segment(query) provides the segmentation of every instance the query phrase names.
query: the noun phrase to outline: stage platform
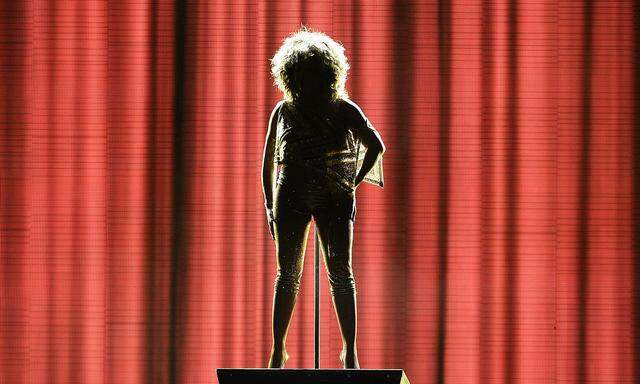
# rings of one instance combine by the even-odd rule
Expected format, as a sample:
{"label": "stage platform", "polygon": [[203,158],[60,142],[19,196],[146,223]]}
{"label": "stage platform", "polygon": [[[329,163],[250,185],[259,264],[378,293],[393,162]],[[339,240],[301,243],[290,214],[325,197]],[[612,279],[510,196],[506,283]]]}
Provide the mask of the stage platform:
{"label": "stage platform", "polygon": [[239,368],[218,368],[217,373],[218,379],[220,384],[409,384],[409,381],[402,369],[290,369],[284,368],[280,369],[250,368],[243,369]]}

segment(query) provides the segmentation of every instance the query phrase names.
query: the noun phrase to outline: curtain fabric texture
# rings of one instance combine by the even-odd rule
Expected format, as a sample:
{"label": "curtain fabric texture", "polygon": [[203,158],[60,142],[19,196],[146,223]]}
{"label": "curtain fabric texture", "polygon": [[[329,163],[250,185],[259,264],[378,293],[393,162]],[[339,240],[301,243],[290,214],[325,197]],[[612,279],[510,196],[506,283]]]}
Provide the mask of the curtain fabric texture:
{"label": "curtain fabric texture", "polygon": [[[211,383],[218,367],[266,367],[271,341],[271,311],[276,250],[268,232],[259,177],[268,116],[280,96],[269,77],[269,60],[284,37],[304,23],[343,42],[351,65],[347,89],[385,140],[385,188],[359,187],[353,263],[358,291],[358,348],[362,368],[404,368],[412,383],[630,383],[639,381],[638,325],[640,192],[640,21],[637,1],[464,0],[426,1],[125,1],[119,0],[47,1],[1,1],[0,6],[0,383]],[[301,292],[287,340],[290,368],[313,368],[313,242],[310,237]],[[321,284],[321,368],[339,367],[340,335],[324,271]]]}

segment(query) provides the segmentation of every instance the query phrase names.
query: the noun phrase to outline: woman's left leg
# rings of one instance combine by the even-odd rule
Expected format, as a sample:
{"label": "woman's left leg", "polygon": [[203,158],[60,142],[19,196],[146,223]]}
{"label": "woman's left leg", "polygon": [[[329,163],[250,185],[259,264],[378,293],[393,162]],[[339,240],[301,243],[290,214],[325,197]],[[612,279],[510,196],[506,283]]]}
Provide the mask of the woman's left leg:
{"label": "woman's left leg", "polygon": [[277,273],[274,285],[274,290],[272,324],[273,344],[271,355],[269,359],[268,368],[282,368],[288,358],[285,345],[289,327],[299,292],[304,263],[304,255],[312,216],[303,203],[305,194],[292,175],[291,179],[279,178],[274,201],[275,233],[277,264]]}

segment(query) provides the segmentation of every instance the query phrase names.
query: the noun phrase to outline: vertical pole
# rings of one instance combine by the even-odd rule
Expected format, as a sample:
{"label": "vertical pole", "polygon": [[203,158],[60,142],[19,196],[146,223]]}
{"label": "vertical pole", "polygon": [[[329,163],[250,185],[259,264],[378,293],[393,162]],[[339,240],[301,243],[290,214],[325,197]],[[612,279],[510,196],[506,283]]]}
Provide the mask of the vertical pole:
{"label": "vertical pole", "polygon": [[319,298],[320,294],[319,281],[320,273],[320,246],[319,235],[317,229],[317,225],[314,224],[314,250],[315,268],[314,283],[315,287],[314,289],[315,293],[314,314],[315,319],[314,324],[315,329],[314,336],[314,342],[315,350],[314,354],[315,360],[315,369],[319,369],[320,349],[320,302]]}

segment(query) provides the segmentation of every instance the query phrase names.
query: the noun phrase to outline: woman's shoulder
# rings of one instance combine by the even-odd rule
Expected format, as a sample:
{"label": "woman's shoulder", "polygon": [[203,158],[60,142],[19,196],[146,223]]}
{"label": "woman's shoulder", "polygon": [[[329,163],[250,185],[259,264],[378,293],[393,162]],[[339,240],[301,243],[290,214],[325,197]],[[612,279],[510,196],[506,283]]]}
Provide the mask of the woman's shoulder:
{"label": "woman's shoulder", "polygon": [[280,99],[272,109],[271,113],[272,117],[274,117],[278,115],[284,104],[286,100],[282,99],[281,101]]}
{"label": "woman's shoulder", "polygon": [[348,98],[340,99],[341,104],[341,108],[344,112],[346,116],[350,119],[354,121],[364,121],[366,118],[363,111],[358,104],[354,101]]}
{"label": "woman's shoulder", "polygon": [[279,100],[273,108],[271,114],[271,120],[276,121],[280,118],[283,107],[287,101],[284,99],[281,100]]}
{"label": "woman's shoulder", "polygon": [[287,101],[284,99],[282,99],[278,101],[274,107],[273,110],[276,111],[276,112],[281,110],[284,105],[285,105]]}
{"label": "woman's shoulder", "polygon": [[[337,100],[337,112],[343,115],[343,117],[355,123],[360,123],[366,120],[366,116],[358,104],[354,101],[348,98],[341,98]],[[294,103],[285,99],[283,99],[278,101],[273,110],[274,114],[283,111],[289,111],[289,113],[299,110]],[[329,108],[334,110],[335,114],[335,108]]]}

